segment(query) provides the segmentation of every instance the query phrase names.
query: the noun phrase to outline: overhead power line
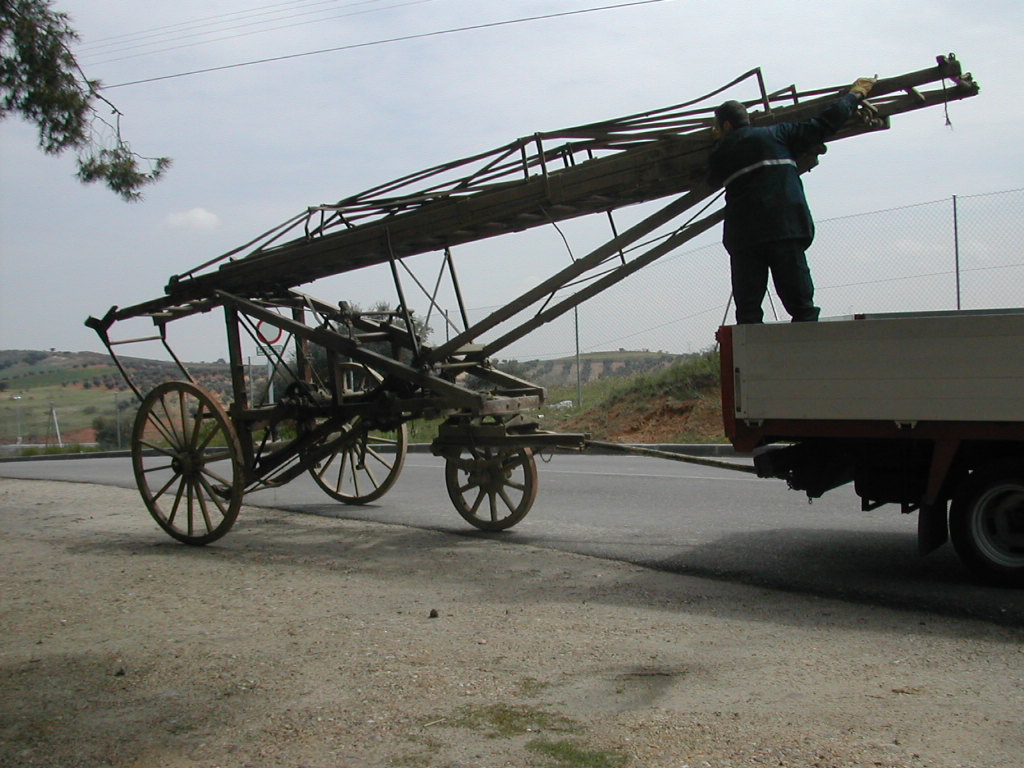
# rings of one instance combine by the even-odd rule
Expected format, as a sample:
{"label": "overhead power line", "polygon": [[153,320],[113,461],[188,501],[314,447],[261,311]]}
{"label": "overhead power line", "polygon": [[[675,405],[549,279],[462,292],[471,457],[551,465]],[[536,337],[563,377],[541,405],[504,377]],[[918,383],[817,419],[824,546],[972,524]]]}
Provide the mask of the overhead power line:
{"label": "overhead power line", "polygon": [[[173,32],[159,34],[162,39],[132,44],[130,39],[113,50],[97,52],[95,56],[115,56],[99,60],[91,60],[85,63],[91,66],[99,65],[232,39],[354,16],[383,12],[407,6],[424,4],[436,0],[406,0],[388,5],[349,11],[326,16],[322,15],[339,9],[333,8],[320,8],[267,19],[243,22],[238,20],[230,26],[217,30],[201,28],[222,25],[228,22],[214,22],[190,28],[186,27]],[[123,55],[117,54],[161,44],[192,40],[183,44]],[[264,28],[196,40],[209,34],[224,33],[251,27]],[[347,8],[365,3],[350,3],[340,7]],[[301,21],[290,20],[310,16],[318,17]],[[290,22],[268,26],[279,22]]]}
{"label": "overhead power line", "polygon": [[244,67],[367,47],[447,35],[458,33],[571,16],[664,2],[669,0],[633,0],[633,1],[589,8],[466,26],[340,46],[310,51],[193,70],[172,74],[119,83],[112,85],[102,86],[104,90],[143,84]]}
{"label": "overhead power line", "polygon": [[[95,39],[80,46],[79,51],[90,52],[95,49],[121,45],[139,40],[171,34],[190,29],[234,23],[238,21],[238,17],[251,18],[295,10],[294,6],[303,7],[330,4],[336,4],[340,0],[288,0],[241,11],[236,11],[170,24]],[[341,7],[348,7],[378,3],[382,0],[356,0]]]}

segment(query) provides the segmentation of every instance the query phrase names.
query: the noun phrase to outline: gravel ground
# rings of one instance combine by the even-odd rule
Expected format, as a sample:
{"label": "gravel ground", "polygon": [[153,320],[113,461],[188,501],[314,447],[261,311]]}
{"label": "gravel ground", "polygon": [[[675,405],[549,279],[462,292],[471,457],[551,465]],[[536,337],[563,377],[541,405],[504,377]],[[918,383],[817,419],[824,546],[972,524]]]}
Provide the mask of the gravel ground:
{"label": "gravel ground", "polygon": [[988,624],[838,602],[646,570],[635,566],[465,536],[245,507],[233,532],[206,549],[179,545],[157,529],[132,491],[91,485],[0,479],[2,627],[0,713],[0,766],[372,768],[378,766],[448,768],[645,766],[652,768],[849,767],[1020,768],[1024,759],[1024,632]]}

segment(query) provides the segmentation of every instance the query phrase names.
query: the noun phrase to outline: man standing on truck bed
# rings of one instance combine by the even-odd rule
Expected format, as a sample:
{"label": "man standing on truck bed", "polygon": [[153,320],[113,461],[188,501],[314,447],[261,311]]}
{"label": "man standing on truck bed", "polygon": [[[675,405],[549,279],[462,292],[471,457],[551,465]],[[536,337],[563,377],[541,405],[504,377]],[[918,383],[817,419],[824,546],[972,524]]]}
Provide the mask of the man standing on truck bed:
{"label": "man standing on truck bed", "polygon": [[795,160],[841,129],[876,82],[874,78],[859,78],[849,92],[828,106],[819,116],[808,120],[757,127],[751,126],[747,110],[739,101],[727,101],[715,110],[717,142],[710,156],[708,180],[714,187],[725,186],[726,200],[723,243],[729,254],[737,324],[763,322],[762,306],[770,270],[779,297],[794,321],[817,321],[820,309],[813,304],[813,284],[804,253],[813,239],[814,227]]}

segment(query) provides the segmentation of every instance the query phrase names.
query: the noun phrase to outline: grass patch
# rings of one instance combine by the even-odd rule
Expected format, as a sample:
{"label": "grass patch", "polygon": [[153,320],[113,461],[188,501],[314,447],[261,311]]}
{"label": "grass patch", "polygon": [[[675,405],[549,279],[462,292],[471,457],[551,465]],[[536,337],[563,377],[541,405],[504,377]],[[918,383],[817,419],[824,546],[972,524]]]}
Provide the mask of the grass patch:
{"label": "grass patch", "polygon": [[431,443],[437,436],[438,428],[441,423],[442,419],[416,419],[407,422],[408,438],[409,443]]}
{"label": "grass patch", "polygon": [[628,763],[627,756],[604,750],[589,750],[570,741],[551,741],[540,739],[527,743],[526,748],[553,760],[552,768],[620,768]]}
{"label": "grass patch", "polygon": [[60,455],[67,454],[99,452],[100,448],[93,446],[84,446],[77,444],[67,444],[63,447],[56,445],[50,445],[42,447],[32,447],[24,448],[18,451],[17,455],[25,457],[45,455]]}
{"label": "grass patch", "polygon": [[481,707],[467,707],[461,710],[456,717],[446,720],[444,724],[451,727],[459,727],[480,732],[491,738],[506,738],[539,731],[551,731],[565,733],[573,733],[579,730],[578,724],[570,718],[532,707],[495,704]]}
{"label": "grass patch", "polygon": [[551,683],[539,680],[529,677],[519,681],[518,686],[520,694],[526,697],[534,697],[551,687]]}
{"label": "grass patch", "polygon": [[[583,407],[590,408],[598,405],[605,401],[615,392],[625,386],[637,377],[615,377],[607,376],[584,384],[582,388],[582,399]],[[575,385],[559,385],[550,387],[547,391],[546,402],[552,404],[568,400],[574,401],[574,410],[578,410],[580,393]]]}
{"label": "grass patch", "polygon": [[662,371],[651,374],[642,374],[623,384],[608,394],[607,403],[613,404],[627,398],[640,400],[657,397],[668,396],[684,400],[699,397],[702,390],[718,382],[720,375],[720,359],[717,349],[712,349],[693,356]]}
{"label": "grass patch", "polygon": [[136,405],[134,397],[130,392],[109,390],[100,388],[85,389],[56,386],[42,386],[29,389],[13,389],[0,393],[0,437],[12,443],[20,430],[25,442],[43,442],[48,433],[52,442],[56,442],[56,434],[52,423],[51,406],[56,410],[59,427],[63,435],[91,426],[97,417],[103,418],[113,423],[120,419],[123,435],[127,436],[130,431]]}

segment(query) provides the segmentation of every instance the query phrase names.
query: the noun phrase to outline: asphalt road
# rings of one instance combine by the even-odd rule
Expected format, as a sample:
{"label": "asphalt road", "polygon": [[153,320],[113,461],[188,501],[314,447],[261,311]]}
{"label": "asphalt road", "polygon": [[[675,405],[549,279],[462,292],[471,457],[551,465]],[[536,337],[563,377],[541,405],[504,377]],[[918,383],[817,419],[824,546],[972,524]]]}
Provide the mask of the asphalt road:
{"label": "asphalt road", "polygon": [[[923,559],[916,552],[916,515],[902,516],[894,506],[863,513],[851,488],[841,488],[809,505],[804,495],[788,490],[783,483],[727,470],[701,467],[655,458],[561,455],[539,462],[540,490],[532,512],[517,527],[499,534],[481,533],[461,520],[448,499],[441,460],[428,454],[410,453],[397,484],[380,501],[359,508],[333,502],[307,477],[283,487],[249,495],[246,502],[299,512],[429,528],[472,537],[498,537],[506,541],[631,562],[656,569],[845,600],[870,606],[918,609],[945,615],[971,617],[1013,626],[1024,626],[1024,592],[981,585],[962,567],[949,544]],[[0,476],[99,483],[135,488],[129,458],[0,462]],[[231,546],[229,534],[214,546]],[[235,526],[245,526],[244,511]]]}

